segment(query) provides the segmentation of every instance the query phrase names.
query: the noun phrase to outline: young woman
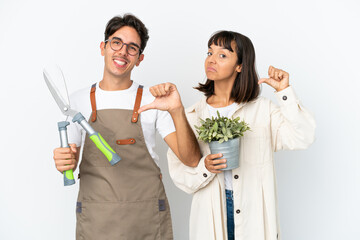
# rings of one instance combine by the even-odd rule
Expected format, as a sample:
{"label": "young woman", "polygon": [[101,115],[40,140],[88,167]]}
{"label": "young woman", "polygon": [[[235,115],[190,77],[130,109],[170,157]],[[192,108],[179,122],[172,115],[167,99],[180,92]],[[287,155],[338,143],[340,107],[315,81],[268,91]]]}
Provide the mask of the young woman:
{"label": "young woman", "polygon": [[[240,142],[240,167],[229,171],[221,171],[226,165],[226,159],[214,160],[221,157],[222,153],[211,154],[207,143],[199,141],[202,157],[197,167],[189,167],[184,165],[170,149],[168,153],[170,175],[177,186],[186,192],[193,194],[190,219],[190,240],[198,240],[202,239],[211,240],[233,239],[242,240],[252,239],[257,240],[274,240],[280,239],[280,234],[277,207],[276,187],[273,156],[273,152],[284,149],[290,150],[307,148],[314,140],[315,121],[311,115],[300,103],[289,83],[289,74],[282,70],[270,66],[268,72],[268,78],[258,79],[255,66],[255,51],[250,39],[239,33],[227,31],[221,31],[214,34],[208,41],[208,55],[205,61],[205,70],[207,77],[207,81],[196,88],[204,93],[205,97],[194,105],[186,110],[189,123],[195,132],[194,125],[200,125],[199,119],[214,116],[218,110],[221,115],[234,118],[239,117],[250,125],[251,131],[246,131]],[[259,96],[259,86],[263,82],[273,87],[280,106],[275,105],[269,100]]]}

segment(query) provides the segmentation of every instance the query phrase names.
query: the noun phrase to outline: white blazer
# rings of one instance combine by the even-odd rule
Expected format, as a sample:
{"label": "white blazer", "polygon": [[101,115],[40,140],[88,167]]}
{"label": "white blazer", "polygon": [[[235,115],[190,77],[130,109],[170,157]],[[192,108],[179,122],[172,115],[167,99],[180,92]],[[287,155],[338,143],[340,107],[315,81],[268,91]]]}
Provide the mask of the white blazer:
{"label": "white blazer", "polygon": [[[277,204],[276,182],[273,157],[273,152],[285,149],[291,150],[298,149],[305,149],[314,141],[315,121],[312,115],[301,105],[292,88],[288,87],[280,92],[275,93],[279,103],[280,108],[266,98],[260,97],[250,102],[239,104],[232,115],[234,118],[239,117],[250,125],[251,131],[246,131],[240,141],[240,167],[232,171],[233,181],[235,236],[236,240],[280,240],[280,233]],[[193,168],[184,165],[169,148],[168,154],[169,168],[170,175],[176,186],[186,192],[193,195],[190,217],[190,240],[227,240],[226,205],[224,182],[224,173],[215,174],[208,171],[204,164],[204,159],[210,153],[209,144],[199,141],[202,157],[197,167]],[[200,126],[199,119],[210,117],[206,102],[206,97],[186,110],[187,118],[193,130],[198,137],[194,125]]]}

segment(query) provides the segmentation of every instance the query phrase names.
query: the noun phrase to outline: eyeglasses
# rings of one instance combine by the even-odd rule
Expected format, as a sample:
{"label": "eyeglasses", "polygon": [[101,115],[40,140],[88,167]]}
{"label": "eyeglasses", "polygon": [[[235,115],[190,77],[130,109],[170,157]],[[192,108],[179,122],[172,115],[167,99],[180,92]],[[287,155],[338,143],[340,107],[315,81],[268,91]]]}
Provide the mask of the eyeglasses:
{"label": "eyeglasses", "polygon": [[141,51],[140,47],[133,43],[129,43],[129,44],[123,42],[120,38],[115,37],[111,39],[107,39],[104,43],[109,42],[110,44],[111,49],[115,51],[118,51],[122,49],[125,44],[126,46],[126,50],[129,55],[134,56],[138,54],[139,53],[141,54],[142,51]]}

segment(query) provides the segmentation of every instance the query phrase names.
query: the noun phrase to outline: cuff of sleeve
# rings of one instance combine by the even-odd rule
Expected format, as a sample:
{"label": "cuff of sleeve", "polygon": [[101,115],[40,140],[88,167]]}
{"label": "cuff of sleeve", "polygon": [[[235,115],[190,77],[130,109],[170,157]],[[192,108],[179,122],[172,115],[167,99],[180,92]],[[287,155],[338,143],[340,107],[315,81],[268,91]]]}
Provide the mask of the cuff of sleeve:
{"label": "cuff of sleeve", "polygon": [[202,181],[212,178],[213,174],[214,175],[216,174],[209,172],[205,166],[204,159],[205,161],[206,156],[205,156],[201,158],[197,167],[196,166],[196,170],[200,179],[200,181],[204,182]]}
{"label": "cuff of sleeve", "polygon": [[174,129],[169,130],[171,131],[166,132],[162,132],[160,133],[159,131],[159,133],[163,140],[170,134],[175,133],[173,132],[177,132],[176,131],[175,127]]}
{"label": "cuff of sleeve", "polygon": [[275,92],[276,97],[278,102],[280,106],[285,106],[296,103],[296,104],[298,103],[298,99],[292,87],[290,86],[285,89],[281,91],[277,92]]}

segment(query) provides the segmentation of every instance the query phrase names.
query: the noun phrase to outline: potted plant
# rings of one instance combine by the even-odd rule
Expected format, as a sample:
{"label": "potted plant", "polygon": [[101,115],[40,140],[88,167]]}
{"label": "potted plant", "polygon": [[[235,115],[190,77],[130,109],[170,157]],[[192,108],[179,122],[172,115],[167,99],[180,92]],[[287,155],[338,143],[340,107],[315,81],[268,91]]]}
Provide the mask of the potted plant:
{"label": "potted plant", "polygon": [[210,149],[212,154],[221,153],[226,160],[227,167],[221,170],[230,170],[239,167],[239,154],[240,144],[239,140],[245,131],[250,130],[249,125],[243,121],[240,122],[240,118],[239,117],[232,119],[225,117],[220,116],[220,114],[217,110],[217,117],[207,118],[204,120],[200,119],[201,126],[194,126],[197,130],[198,135],[198,139],[209,143]]}

